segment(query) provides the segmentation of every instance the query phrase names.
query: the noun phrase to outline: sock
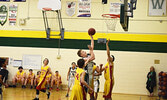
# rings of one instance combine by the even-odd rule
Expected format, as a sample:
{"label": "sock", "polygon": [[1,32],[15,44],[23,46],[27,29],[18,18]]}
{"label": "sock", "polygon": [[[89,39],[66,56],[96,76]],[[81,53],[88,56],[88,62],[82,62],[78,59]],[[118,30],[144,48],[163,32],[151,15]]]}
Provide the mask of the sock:
{"label": "sock", "polygon": [[39,95],[36,95],[36,98],[39,98]]}
{"label": "sock", "polygon": [[49,90],[47,88],[46,90],[46,94],[49,94]]}

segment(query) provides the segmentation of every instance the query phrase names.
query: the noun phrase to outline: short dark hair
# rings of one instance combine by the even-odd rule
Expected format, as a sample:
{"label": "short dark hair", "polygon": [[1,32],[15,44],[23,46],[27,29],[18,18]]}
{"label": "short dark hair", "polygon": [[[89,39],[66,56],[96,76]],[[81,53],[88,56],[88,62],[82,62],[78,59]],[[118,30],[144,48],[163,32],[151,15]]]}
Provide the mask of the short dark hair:
{"label": "short dark hair", "polygon": [[58,73],[58,71],[55,71],[55,73]]}
{"label": "short dark hair", "polygon": [[75,62],[72,62],[72,66],[73,64],[77,65],[76,64]]}
{"label": "short dark hair", "polygon": [[85,63],[84,59],[79,59],[77,62],[77,64],[79,68],[83,68]]}
{"label": "short dark hair", "polygon": [[29,71],[34,71],[31,69],[29,69]]}
{"label": "short dark hair", "polygon": [[39,71],[38,70],[37,75],[40,75],[38,73],[40,72],[41,74],[41,71]]}
{"label": "short dark hair", "polygon": [[23,67],[21,66],[19,67],[17,68],[19,69],[23,69]]}
{"label": "short dark hair", "polygon": [[113,63],[115,59],[114,55],[111,55],[111,56],[113,60]]}
{"label": "short dark hair", "polygon": [[81,53],[82,49],[79,49],[77,53],[78,56],[81,57]]}
{"label": "short dark hair", "polygon": [[6,61],[6,59],[2,58],[0,58],[0,67],[4,66],[3,65]]}

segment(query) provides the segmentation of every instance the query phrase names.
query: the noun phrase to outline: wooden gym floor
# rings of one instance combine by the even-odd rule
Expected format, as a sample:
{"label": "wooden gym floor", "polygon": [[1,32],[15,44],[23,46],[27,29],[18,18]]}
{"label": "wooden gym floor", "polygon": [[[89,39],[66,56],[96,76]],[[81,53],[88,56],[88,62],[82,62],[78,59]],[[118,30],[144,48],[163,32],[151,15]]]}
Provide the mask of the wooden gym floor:
{"label": "wooden gym floor", "polygon": [[[6,88],[3,93],[3,100],[31,100],[35,97],[35,93],[36,93],[35,89],[31,89],[27,88],[26,89],[18,88]],[[134,95],[116,94],[113,94],[112,98],[113,96],[113,99],[111,100],[158,100],[158,97],[150,97],[146,96]],[[62,90],[61,90],[57,92],[56,90],[52,90],[51,92],[51,96],[50,100],[68,100],[70,99],[65,97],[66,93],[66,91]],[[46,98],[46,94],[40,92],[40,96],[39,94],[40,100],[47,100]],[[102,95],[104,94],[100,93],[99,92],[98,100],[103,100]],[[89,99],[90,98],[86,99],[89,100]]]}

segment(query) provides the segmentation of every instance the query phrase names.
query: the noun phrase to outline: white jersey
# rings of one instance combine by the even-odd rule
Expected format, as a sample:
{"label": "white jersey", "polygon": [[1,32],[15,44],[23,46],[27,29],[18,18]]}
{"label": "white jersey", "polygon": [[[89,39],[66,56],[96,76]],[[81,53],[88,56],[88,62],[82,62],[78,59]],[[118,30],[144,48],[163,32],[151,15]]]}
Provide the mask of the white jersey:
{"label": "white jersey", "polygon": [[77,67],[74,68],[74,70],[71,66],[70,69],[69,78],[75,78],[75,75]]}
{"label": "white jersey", "polygon": [[[99,76],[96,76],[94,75],[94,81],[97,80],[99,80]],[[95,71],[94,74],[96,74],[97,74],[97,71]]]}

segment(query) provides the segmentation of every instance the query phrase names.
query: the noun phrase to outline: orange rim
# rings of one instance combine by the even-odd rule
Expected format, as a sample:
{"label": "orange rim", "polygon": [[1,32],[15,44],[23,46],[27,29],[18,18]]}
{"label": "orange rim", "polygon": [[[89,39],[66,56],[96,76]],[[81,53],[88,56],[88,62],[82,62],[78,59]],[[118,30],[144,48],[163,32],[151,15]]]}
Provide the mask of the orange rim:
{"label": "orange rim", "polygon": [[102,17],[111,18],[120,18],[120,15],[118,14],[119,15],[115,14],[103,14]]}

